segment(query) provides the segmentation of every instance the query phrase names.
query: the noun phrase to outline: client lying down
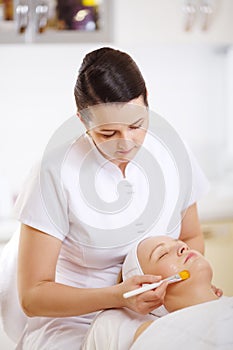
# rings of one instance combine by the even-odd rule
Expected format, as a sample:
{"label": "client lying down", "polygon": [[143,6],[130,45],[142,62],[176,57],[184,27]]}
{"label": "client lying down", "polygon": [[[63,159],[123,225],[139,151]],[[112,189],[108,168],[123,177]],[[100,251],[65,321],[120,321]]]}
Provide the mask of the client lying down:
{"label": "client lying down", "polygon": [[168,285],[164,301],[164,316],[160,318],[156,309],[151,315],[141,316],[127,309],[119,309],[105,310],[97,316],[84,342],[83,350],[101,349],[122,350],[129,349],[133,350],[154,349],[181,349],[185,346],[191,349],[216,349],[227,350],[233,349],[233,297],[224,297],[218,298],[212,288],[211,283],[213,271],[209,263],[199,252],[192,250],[183,242],[165,236],[149,237],[141,242],[127,256],[122,268],[123,280],[127,279],[135,275],[144,274],[161,275],[163,279],[187,269],[191,275],[188,279]]}

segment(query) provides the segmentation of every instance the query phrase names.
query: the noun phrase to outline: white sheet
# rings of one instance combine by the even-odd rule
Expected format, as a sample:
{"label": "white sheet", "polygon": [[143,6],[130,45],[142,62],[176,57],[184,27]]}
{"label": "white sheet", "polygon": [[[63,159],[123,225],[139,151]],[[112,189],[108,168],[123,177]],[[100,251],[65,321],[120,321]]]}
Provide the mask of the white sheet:
{"label": "white sheet", "polygon": [[154,321],[157,317],[150,315],[143,316],[126,309],[110,309],[102,312],[96,317],[91,326],[87,334],[82,347],[82,350],[128,350],[132,343],[134,334],[139,326],[144,322],[150,320]]}
{"label": "white sheet", "polygon": [[131,350],[157,349],[176,350],[186,349],[191,350],[233,350],[233,298],[223,297],[219,300],[201,304],[171,313],[160,319],[152,323],[136,341],[130,349]]}
{"label": "white sheet", "polygon": [[[144,316],[139,315],[126,309],[115,309],[104,311],[97,316],[92,325],[87,335],[83,345],[82,350],[141,350],[149,349],[178,350],[184,349],[193,350],[233,350],[233,297],[223,297],[219,300],[205,303],[190,307],[171,313],[160,318],[156,318],[150,315]],[[132,342],[135,332],[140,325],[147,320],[152,320],[154,321],[141,335],[132,345]]]}

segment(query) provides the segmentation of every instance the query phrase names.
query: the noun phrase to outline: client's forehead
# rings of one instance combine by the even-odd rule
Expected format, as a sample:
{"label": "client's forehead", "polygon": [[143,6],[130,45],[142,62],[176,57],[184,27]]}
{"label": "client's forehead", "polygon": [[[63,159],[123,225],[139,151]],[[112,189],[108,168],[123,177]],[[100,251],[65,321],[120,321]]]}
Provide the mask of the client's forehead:
{"label": "client's forehead", "polygon": [[164,244],[174,242],[174,239],[170,237],[166,236],[153,236],[155,237],[151,237],[144,239],[146,240],[141,241],[139,245],[137,251],[139,255],[140,253],[141,252],[149,251],[151,250],[156,246],[160,244]]}

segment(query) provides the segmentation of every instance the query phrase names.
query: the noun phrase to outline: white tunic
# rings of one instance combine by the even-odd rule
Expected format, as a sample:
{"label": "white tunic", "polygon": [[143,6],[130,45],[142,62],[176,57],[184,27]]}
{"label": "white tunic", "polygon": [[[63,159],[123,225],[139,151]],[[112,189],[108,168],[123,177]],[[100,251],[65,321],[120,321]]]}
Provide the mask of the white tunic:
{"label": "white tunic", "polygon": [[[19,221],[51,235],[63,241],[57,264],[56,281],[65,284],[81,288],[103,287],[115,284],[124,258],[127,253],[135,243],[143,237],[154,235],[168,234],[175,238],[179,237],[181,224],[181,212],[199,199],[207,187],[207,181],[190,152],[188,151],[191,161],[191,172],[188,171],[190,163],[184,158],[181,170],[179,165],[165,146],[148,133],[146,137],[141,152],[127,165],[124,179],[119,168],[111,162],[107,161],[98,151],[88,136],[84,135],[67,147],[54,150],[45,156],[39,167],[30,174],[24,191],[20,196],[17,202],[16,209]],[[83,338],[88,329],[91,322],[96,313],[76,317],[52,318],[39,317],[28,319],[26,328],[18,345],[17,349],[39,350],[68,349],[80,349]],[[183,170],[188,170],[186,174],[181,174]]]}

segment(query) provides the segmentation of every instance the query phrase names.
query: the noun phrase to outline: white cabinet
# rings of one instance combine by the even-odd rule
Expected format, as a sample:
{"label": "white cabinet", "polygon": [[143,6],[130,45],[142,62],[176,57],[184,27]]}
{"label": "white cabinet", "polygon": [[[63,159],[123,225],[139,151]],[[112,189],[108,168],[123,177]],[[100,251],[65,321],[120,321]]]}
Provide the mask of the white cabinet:
{"label": "white cabinet", "polygon": [[[114,7],[115,42],[123,44],[140,44],[151,45],[160,43],[165,44],[189,43],[193,44],[198,43],[222,45],[228,45],[233,43],[233,0],[150,0],[115,0]],[[188,18],[188,14],[187,3],[191,3],[195,5],[195,12],[192,19],[192,25],[189,31],[186,30]],[[209,9],[204,7],[204,3],[209,3]],[[207,23],[207,29],[202,28],[206,25]]]}
{"label": "white cabinet", "polygon": [[83,0],[71,2],[50,0],[13,0],[12,20],[4,20],[4,5],[8,0],[2,0],[0,3],[1,7],[0,26],[0,43],[76,43],[107,42],[112,39],[112,0]]}

